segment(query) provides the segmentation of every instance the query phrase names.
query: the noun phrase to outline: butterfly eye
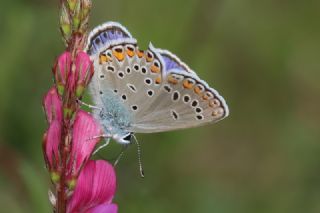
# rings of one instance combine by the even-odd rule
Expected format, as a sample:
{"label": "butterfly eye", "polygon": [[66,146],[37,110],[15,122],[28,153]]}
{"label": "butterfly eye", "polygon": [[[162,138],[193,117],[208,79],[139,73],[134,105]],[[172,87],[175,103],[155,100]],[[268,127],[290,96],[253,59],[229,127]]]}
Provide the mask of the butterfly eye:
{"label": "butterfly eye", "polygon": [[127,142],[128,143],[132,142],[131,141],[132,135],[131,133],[122,138],[122,140]]}

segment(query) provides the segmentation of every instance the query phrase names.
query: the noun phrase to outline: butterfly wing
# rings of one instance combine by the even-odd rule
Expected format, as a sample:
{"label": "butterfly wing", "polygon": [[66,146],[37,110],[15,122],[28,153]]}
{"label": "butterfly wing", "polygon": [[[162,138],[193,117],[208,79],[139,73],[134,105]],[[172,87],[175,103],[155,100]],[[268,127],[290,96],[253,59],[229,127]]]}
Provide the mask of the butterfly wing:
{"label": "butterfly wing", "polygon": [[105,107],[107,106],[102,100],[105,93],[111,94],[118,98],[122,105],[132,117],[130,126],[128,131],[135,132],[158,132],[197,126],[220,120],[228,115],[228,108],[224,100],[215,90],[211,88],[192,71],[189,67],[168,51],[157,49],[150,44],[148,50],[144,51],[139,50],[135,40],[125,28],[117,23],[109,22],[93,30],[88,39],[87,51],[94,62],[95,72],[90,88],[95,105]]}
{"label": "butterfly wing", "polygon": [[[93,78],[89,86],[93,101],[96,106],[104,108],[109,112],[114,110],[110,108],[120,108],[124,111],[123,106],[133,119],[131,123],[138,118],[143,111],[143,108],[148,105],[148,97],[152,97],[160,87],[162,80],[163,63],[160,58],[159,54],[154,51],[152,45],[145,51],[140,50],[136,43],[136,41],[124,27],[117,23],[109,22],[94,29],[89,35],[86,50],[93,61],[95,70]],[[106,102],[106,99],[114,103],[121,103],[121,106],[112,106]],[[115,96],[118,100],[108,98],[107,96]]]}
{"label": "butterfly wing", "polygon": [[209,87],[207,83],[199,78],[191,69],[176,56],[166,50],[157,49],[154,51],[159,54],[164,64],[163,77],[163,83],[148,106],[143,108],[144,114],[136,119],[133,125],[133,132],[160,132],[193,127],[219,121],[228,115],[229,111],[224,99],[219,95],[217,91]]}

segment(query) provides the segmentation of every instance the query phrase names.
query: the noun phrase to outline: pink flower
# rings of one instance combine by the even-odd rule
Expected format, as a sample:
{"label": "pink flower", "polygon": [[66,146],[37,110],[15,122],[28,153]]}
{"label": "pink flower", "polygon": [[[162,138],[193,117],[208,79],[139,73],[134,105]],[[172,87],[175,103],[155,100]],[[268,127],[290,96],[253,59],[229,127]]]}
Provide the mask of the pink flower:
{"label": "pink flower", "polygon": [[[55,176],[58,171],[59,161],[59,144],[61,140],[62,122],[62,103],[55,87],[52,87],[45,96],[43,100],[43,105],[49,125],[49,127],[43,138],[43,151],[46,164],[50,172],[54,172],[50,174]],[[56,176],[52,179],[60,178]]]}
{"label": "pink flower", "polygon": [[90,160],[84,167],[79,177],[77,182],[76,187],[72,196],[68,203],[67,212],[70,213],[117,213],[117,205],[111,203],[115,193],[116,187],[116,177],[114,169],[112,165],[105,161],[101,160],[94,161]]}
{"label": "pink flower", "polygon": [[[91,115],[85,111],[79,110],[75,116],[72,135],[72,143],[70,149],[70,153],[66,173],[70,189],[73,189],[80,171],[83,166],[89,159],[96,145],[101,140],[95,136],[101,135],[101,129],[99,125]],[[44,98],[43,103],[49,125],[49,127],[43,138],[43,151],[47,166],[51,173],[53,182],[60,179],[61,154],[59,149],[61,141],[63,120],[62,119],[62,102],[55,88],[51,88]],[[97,138],[92,139],[93,137]]]}
{"label": "pink flower", "polygon": [[52,87],[45,96],[43,100],[43,105],[46,115],[47,120],[49,124],[54,120],[58,120],[60,123],[62,120],[62,102],[59,96],[55,87]]}
{"label": "pink flower", "polygon": [[58,120],[54,120],[50,125],[48,130],[47,131],[44,135],[43,142],[43,151],[45,160],[48,168],[50,172],[58,172],[58,168],[60,164],[59,153],[59,144],[61,140],[61,124]]}
{"label": "pink flower", "polygon": [[100,139],[98,138],[91,139],[100,135],[101,135],[101,130],[100,126],[90,114],[82,110],[79,110],[76,115],[73,128],[73,134],[72,138],[73,138],[69,162],[68,167],[69,175],[68,173],[68,178],[71,182],[74,179],[76,179],[82,167],[89,159],[96,145]]}
{"label": "pink flower", "polygon": [[77,54],[77,56],[75,62],[76,69],[78,74],[77,78],[76,94],[77,97],[81,97],[84,91],[84,89],[88,84],[92,77],[94,72],[93,65],[90,59],[90,57],[84,52],[82,51]]}
{"label": "pink flower", "polygon": [[61,95],[64,93],[65,85],[66,87],[67,76],[71,69],[72,62],[72,58],[71,53],[66,51],[67,52],[65,52],[59,56],[53,69],[53,71],[54,77],[59,94]]}

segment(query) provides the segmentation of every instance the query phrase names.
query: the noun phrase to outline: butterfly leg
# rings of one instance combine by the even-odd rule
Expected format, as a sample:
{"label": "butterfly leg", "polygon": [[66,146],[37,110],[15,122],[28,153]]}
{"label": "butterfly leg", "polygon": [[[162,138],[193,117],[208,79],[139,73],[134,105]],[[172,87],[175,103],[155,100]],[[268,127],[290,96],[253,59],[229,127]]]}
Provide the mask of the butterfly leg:
{"label": "butterfly leg", "polygon": [[103,109],[99,107],[88,104],[78,99],[77,102],[81,105],[87,106],[88,108],[93,109],[99,110],[102,111]]}
{"label": "butterfly leg", "polygon": [[113,167],[117,166],[117,165],[122,157],[125,151],[126,151],[130,144],[124,144],[123,148],[118,156],[115,161],[113,165],[115,166]]}
{"label": "butterfly leg", "polygon": [[105,143],[98,147],[93,153],[93,155],[94,155],[103,148],[109,145],[110,141],[110,137],[107,137]]}

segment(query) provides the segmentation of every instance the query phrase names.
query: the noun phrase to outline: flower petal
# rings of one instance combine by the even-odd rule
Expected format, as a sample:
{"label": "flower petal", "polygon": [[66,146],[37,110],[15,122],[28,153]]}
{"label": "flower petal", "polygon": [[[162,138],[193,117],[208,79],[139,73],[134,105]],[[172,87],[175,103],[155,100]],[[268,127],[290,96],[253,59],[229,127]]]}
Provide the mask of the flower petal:
{"label": "flower petal", "polygon": [[87,211],[86,213],[117,213],[118,211],[118,206],[115,204],[102,204],[104,205],[100,205],[93,208]]}
{"label": "flower petal", "polygon": [[79,110],[76,115],[76,116],[73,128],[73,137],[71,154],[70,159],[72,159],[69,164],[70,171],[72,171],[71,175],[76,176],[80,170],[82,165],[89,159],[96,145],[100,140],[99,138],[91,139],[94,137],[101,135],[101,130],[100,126],[90,114],[82,110]]}
{"label": "flower petal", "polygon": [[46,134],[45,133],[44,141],[44,145],[45,157],[47,160],[49,164],[49,167],[50,169],[55,168],[57,167],[59,160],[59,145],[61,138],[61,122],[57,120],[53,120],[55,121],[52,121]]}
{"label": "flower petal", "polygon": [[78,81],[82,82],[86,82],[86,77],[89,76],[90,76],[90,74],[92,63],[90,59],[89,55],[88,55],[84,52],[79,52],[77,55],[75,63],[76,65],[76,70],[77,70],[79,74]]}
{"label": "flower petal", "polygon": [[[106,209],[110,209],[110,212],[116,212],[115,206],[106,207],[106,205],[111,203],[113,197],[116,189],[116,177],[114,169],[112,165],[105,161],[101,160],[94,161],[90,160],[84,167],[79,176],[76,187],[72,196],[68,204],[68,213],[79,212],[103,212],[99,210]],[[95,206],[97,208],[95,211]]]}
{"label": "flower petal", "polygon": [[47,120],[49,124],[54,120],[58,120],[60,123],[62,120],[62,102],[59,96],[55,87],[52,87],[45,96],[43,100],[43,106],[46,114]]}
{"label": "flower petal", "polygon": [[58,71],[57,76],[59,78],[55,80],[57,80],[64,84],[66,83],[67,74],[71,67],[71,65],[72,57],[70,52],[65,52],[59,56],[57,63],[58,66],[57,67],[58,70],[55,71],[56,72]]}
{"label": "flower petal", "polygon": [[77,55],[75,62],[77,73],[76,92],[76,96],[79,98],[81,98],[83,94],[85,88],[91,79],[93,75],[94,72],[93,65],[90,59],[89,55],[88,55],[84,52],[79,52]]}

